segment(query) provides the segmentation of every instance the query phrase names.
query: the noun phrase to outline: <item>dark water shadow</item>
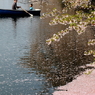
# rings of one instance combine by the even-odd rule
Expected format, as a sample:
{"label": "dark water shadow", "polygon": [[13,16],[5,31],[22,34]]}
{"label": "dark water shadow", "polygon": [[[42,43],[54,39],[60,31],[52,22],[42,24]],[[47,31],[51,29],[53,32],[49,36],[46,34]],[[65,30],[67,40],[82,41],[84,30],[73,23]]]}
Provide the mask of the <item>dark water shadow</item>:
{"label": "dark water shadow", "polygon": [[[44,38],[39,38],[39,41],[31,47],[32,47],[29,53],[29,55],[27,52],[27,56],[22,56],[24,57],[20,58],[20,64],[25,68],[33,68],[32,70],[36,71],[38,75],[43,75],[45,77],[47,84],[48,82],[48,87],[56,87],[67,84],[67,83],[72,81],[74,79],[80,74],[87,69],[91,69],[95,67],[91,67],[85,65],[88,64],[89,64],[94,61],[92,55],[86,56],[85,56],[83,51],[93,49],[87,45],[88,41],[88,40],[94,38],[95,31],[94,33],[93,28],[92,26],[91,30],[89,27],[83,34],[79,35],[74,31],[72,31],[68,34],[66,35],[58,42],[57,43],[55,42],[51,45],[49,46],[42,42],[40,41]],[[31,73],[32,71],[28,72]],[[41,44],[36,44],[39,43]],[[82,67],[83,66],[85,67]],[[46,87],[47,89],[47,86]]]}

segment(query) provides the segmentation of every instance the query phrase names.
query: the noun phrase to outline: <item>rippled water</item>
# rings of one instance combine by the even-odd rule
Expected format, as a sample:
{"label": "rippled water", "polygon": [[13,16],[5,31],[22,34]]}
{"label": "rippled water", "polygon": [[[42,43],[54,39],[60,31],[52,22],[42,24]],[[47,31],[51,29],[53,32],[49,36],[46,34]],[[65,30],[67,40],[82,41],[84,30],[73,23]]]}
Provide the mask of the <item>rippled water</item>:
{"label": "rippled water", "polygon": [[[25,54],[26,56],[29,51],[30,53],[30,49],[31,45],[35,43],[36,35],[36,31],[35,31],[39,26],[36,25],[39,23],[39,17],[34,17],[33,19],[29,18],[22,18],[18,19],[8,18],[0,18],[0,95],[27,95],[33,93],[33,95],[35,95],[35,93],[39,93],[43,90],[44,82],[44,78],[40,75],[39,77],[38,73],[37,75],[35,70],[31,70],[34,68],[29,69],[23,68],[23,70],[19,64],[18,65],[21,56],[22,58]],[[33,73],[29,74],[31,73],[27,73],[31,71]],[[34,22],[35,24],[35,25],[33,24]]]}
{"label": "rippled water", "polygon": [[[34,16],[36,17],[30,18],[32,17],[14,18],[0,18],[0,95],[34,95],[51,94],[53,90],[52,85],[51,85],[48,83],[44,73],[39,73],[38,67],[35,62],[35,59],[42,59],[43,58],[38,56],[40,53],[41,52],[47,53],[45,45],[46,37],[43,25],[44,25],[44,21],[41,22],[40,17]],[[13,2],[12,0],[10,2],[7,0],[3,1],[5,0],[1,1],[0,2],[1,5],[0,8],[3,8],[3,5],[6,1],[6,6],[5,8],[11,9],[11,7],[10,7]],[[24,5],[26,9],[28,9],[28,5],[30,4],[25,1],[21,1],[22,3],[18,3],[18,5],[21,4],[23,7]],[[37,64],[39,63],[40,66],[40,60],[38,60]],[[32,65],[32,62],[34,66],[29,66],[27,65]],[[35,7],[37,6],[35,5],[34,5]],[[32,53],[33,55],[33,56],[31,55]],[[45,68],[42,66],[41,66],[41,67]],[[42,22],[42,26],[41,24]],[[33,57],[33,61],[32,59]],[[25,2],[27,3],[24,3]],[[34,57],[35,55],[35,58]]]}

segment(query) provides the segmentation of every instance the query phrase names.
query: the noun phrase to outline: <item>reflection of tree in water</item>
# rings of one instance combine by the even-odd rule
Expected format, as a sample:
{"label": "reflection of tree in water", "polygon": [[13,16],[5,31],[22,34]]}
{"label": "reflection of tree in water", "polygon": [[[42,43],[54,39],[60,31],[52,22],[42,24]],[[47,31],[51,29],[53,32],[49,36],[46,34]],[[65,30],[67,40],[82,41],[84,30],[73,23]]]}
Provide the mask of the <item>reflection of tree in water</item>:
{"label": "reflection of tree in water", "polygon": [[[64,85],[69,82],[73,80],[76,76],[84,71],[89,68],[89,69],[94,67],[87,67],[86,64],[93,62],[93,57],[92,55],[86,56],[84,55],[84,51],[87,50],[91,49],[92,48],[87,46],[89,45],[87,43],[89,39],[94,38],[94,34],[93,28],[88,28],[86,32],[80,35],[78,35],[75,31],[71,32],[63,37],[58,43],[53,43],[51,46],[47,46],[46,44],[40,42],[40,38],[39,41],[33,47],[28,55],[21,58],[21,64],[26,68],[34,68],[37,73],[40,74],[44,74],[46,79],[51,85],[55,87],[57,86]],[[42,37],[41,39],[43,39]]]}

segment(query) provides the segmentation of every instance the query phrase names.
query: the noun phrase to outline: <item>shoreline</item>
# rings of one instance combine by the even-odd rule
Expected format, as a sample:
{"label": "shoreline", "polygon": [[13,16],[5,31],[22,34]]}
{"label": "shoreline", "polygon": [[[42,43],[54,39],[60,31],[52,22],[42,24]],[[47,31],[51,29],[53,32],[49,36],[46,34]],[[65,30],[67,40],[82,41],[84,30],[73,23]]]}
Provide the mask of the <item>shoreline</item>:
{"label": "shoreline", "polygon": [[84,72],[83,73],[83,74],[79,76],[74,80],[66,85],[62,86],[61,86],[56,89],[59,89],[52,94],[55,95],[95,95],[95,63],[91,64],[88,64],[86,65],[90,68],[88,69]]}

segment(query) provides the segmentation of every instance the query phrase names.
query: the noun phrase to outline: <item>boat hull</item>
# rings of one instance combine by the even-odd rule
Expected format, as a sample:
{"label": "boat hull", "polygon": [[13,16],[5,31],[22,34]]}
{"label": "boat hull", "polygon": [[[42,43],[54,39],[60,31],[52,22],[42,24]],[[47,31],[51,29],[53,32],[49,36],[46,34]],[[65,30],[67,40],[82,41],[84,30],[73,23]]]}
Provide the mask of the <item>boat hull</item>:
{"label": "boat hull", "polygon": [[[3,17],[1,16],[7,17],[5,16],[11,17],[16,16],[14,17],[25,16],[31,16],[23,10],[12,10],[0,9],[0,16]],[[32,10],[27,10],[27,12],[28,12],[34,16],[40,16],[41,9],[40,11],[40,9],[36,9],[34,10],[30,11]]]}

